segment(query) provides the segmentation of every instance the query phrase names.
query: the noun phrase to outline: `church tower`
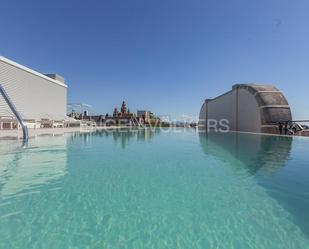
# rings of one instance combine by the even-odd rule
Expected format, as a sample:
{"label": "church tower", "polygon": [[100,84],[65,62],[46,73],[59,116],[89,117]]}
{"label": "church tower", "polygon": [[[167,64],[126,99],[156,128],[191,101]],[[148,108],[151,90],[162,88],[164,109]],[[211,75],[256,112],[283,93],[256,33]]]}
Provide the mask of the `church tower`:
{"label": "church tower", "polygon": [[114,108],[113,117],[117,117],[118,115],[118,111],[117,107]]}
{"label": "church tower", "polygon": [[121,113],[122,115],[127,113],[126,104],[124,100],[122,103],[121,109]]}

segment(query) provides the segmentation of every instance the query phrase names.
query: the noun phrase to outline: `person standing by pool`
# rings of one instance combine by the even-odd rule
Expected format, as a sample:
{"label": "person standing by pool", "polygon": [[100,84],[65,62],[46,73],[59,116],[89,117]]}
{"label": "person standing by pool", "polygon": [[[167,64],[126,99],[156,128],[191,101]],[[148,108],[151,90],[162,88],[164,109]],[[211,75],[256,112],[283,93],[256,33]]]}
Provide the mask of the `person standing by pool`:
{"label": "person standing by pool", "polygon": [[285,122],[284,131],[286,136],[288,132],[288,122],[289,121]]}
{"label": "person standing by pool", "polygon": [[280,122],[278,124],[279,128],[279,132],[281,136],[282,135],[283,127],[282,123]]}

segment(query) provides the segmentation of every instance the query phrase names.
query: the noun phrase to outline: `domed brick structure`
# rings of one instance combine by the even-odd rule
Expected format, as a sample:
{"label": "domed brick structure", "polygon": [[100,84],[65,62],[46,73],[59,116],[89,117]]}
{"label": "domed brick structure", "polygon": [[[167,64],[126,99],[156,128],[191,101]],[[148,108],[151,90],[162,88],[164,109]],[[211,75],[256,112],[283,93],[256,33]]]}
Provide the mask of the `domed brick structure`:
{"label": "domed brick structure", "polygon": [[245,84],[237,84],[232,87],[232,90],[213,99],[206,99],[201,108],[199,118],[199,128],[209,130],[209,125],[210,121],[215,121],[219,124],[220,120],[227,120],[230,131],[236,131],[279,134],[279,130],[278,126],[279,122],[284,123],[292,120],[292,114],[288,102],[281,91],[271,85]]}

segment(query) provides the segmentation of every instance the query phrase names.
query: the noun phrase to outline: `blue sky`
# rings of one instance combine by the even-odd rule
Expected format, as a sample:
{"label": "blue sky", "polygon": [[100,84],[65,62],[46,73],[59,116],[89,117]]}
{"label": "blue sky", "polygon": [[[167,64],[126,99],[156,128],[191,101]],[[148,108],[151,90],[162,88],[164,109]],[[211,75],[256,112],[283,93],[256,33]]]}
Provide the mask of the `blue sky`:
{"label": "blue sky", "polygon": [[234,83],[262,82],[274,84],[284,92],[293,110],[294,118],[309,118],[309,0],[288,0],[216,0],[212,1],[190,0],[126,0],[76,1],[1,1],[0,16],[0,54],[41,72],[55,72],[65,77],[69,87],[68,102],[85,102],[93,105],[92,113],[112,112],[114,106],[120,104],[124,98],[132,111],[139,109],[149,109],[160,115],[170,115],[174,118],[179,118],[182,114],[197,117],[204,98],[210,98],[229,90]]}

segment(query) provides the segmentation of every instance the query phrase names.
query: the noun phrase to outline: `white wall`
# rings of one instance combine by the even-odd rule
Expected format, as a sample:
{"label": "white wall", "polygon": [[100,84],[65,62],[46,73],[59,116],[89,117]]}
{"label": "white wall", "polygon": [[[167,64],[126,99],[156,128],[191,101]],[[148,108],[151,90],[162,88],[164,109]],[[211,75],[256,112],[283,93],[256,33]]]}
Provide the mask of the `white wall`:
{"label": "white wall", "polygon": [[208,119],[215,119],[219,121],[221,119],[227,119],[229,122],[230,127],[231,131],[236,129],[236,93],[235,91],[231,91],[227,93],[214,99],[209,102],[208,103]]}
{"label": "white wall", "polygon": [[261,132],[261,121],[260,110],[258,105],[257,102],[252,94],[248,91],[244,89],[239,89],[238,92],[238,103],[239,101],[238,108],[238,130],[242,131],[255,132]]}
{"label": "white wall", "polygon": [[207,109],[206,111],[207,104],[208,103],[204,102],[201,108],[199,115],[199,124],[197,124],[201,127],[205,126],[206,118],[206,113]]}
{"label": "white wall", "polygon": [[[44,118],[57,120],[61,120],[66,116],[67,98],[67,86],[59,81],[53,80],[43,75],[10,61],[3,57],[0,57],[0,84],[3,86],[18,110],[24,119],[36,119],[38,120]],[[7,116],[12,113],[0,94],[0,116]]]}
{"label": "white wall", "polygon": [[[234,131],[261,132],[261,123],[260,110],[257,102],[252,94],[248,90],[242,89],[238,89],[238,98],[237,95],[237,91],[235,89],[231,91],[216,98],[211,100],[207,103],[208,107],[204,104],[201,109],[200,114],[200,118],[206,117],[206,108],[208,112],[207,119],[214,119],[218,121],[222,119],[227,119],[229,122],[230,130]],[[237,102],[237,97],[238,99],[238,105]]]}

